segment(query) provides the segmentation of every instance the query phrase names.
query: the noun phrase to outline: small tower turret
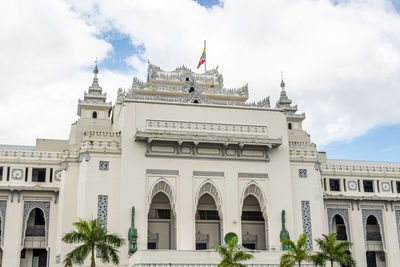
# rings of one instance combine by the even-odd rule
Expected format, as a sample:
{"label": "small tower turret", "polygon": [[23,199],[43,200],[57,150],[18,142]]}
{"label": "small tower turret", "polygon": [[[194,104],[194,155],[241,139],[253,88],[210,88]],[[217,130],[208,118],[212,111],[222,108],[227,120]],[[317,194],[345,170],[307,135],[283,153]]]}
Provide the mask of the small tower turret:
{"label": "small tower turret", "polygon": [[281,85],[280,83],[281,88],[280,97],[276,104],[276,108],[279,108],[283,110],[287,117],[288,127],[289,130],[295,129],[302,130],[302,122],[306,117],[305,118],[305,113],[300,114],[296,114],[298,110],[297,105],[290,105],[292,104],[292,100],[288,98],[287,93],[285,87],[285,83],[283,79],[283,75],[281,75]]}
{"label": "small tower turret", "polygon": [[93,119],[109,119],[110,113],[112,106],[111,102],[106,103],[106,93],[102,94],[102,89],[99,84],[98,78],[97,76],[98,72],[97,59],[96,64],[93,71],[94,75],[92,83],[87,92],[84,93],[84,99],[79,101],[77,114],[80,118]]}

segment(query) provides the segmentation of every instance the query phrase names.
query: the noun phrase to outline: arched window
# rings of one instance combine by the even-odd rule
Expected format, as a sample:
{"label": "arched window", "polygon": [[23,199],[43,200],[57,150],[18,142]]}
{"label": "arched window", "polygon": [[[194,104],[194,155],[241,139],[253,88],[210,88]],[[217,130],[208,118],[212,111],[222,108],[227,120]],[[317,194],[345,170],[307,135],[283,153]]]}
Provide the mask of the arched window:
{"label": "arched window", "polygon": [[39,236],[44,237],[45,235],[45,221],[44,214],[42,210],[38,208],[34,208],[30,213],[28,218],[26,232],[25,236]]}
{"label": "arched window", "polygon": [[148,217],[148,249],[175,249],[175,228],[174,224],[175,222],[169,199],[165,193],[159,192],[153,197],[151,205],[149,210]]}
{"label": "arched window", "polygon": [[97,113],[95,110],[92,114],[92,118],[96,118],[95,119],[97,118]]}
{"label": "arched window", "polygon": [[195,219],[196,239],[196,250],[203,250],[212,248],[213,246],[217,246],[221,244],[221,226],[219,214],[216,204],[213,197],[208,193],[204,193],[198,200],[196,215]]}
{"label": "arched window", "polygon": [[256,197],[252,195],[248,195],[243,201],[243,205],[241,217],[242,243],[243,246],[249,249],[266,250],[266,237],[265,220],[263,216],[259,202]]}
{"label": "arched window", "polygon": [[332,232],[337,234],[336,239],[339,240],[348,240],[347,234],[346,227],[343,217],[337,214],[333,217],[331,233]]}
{"label": "arched window", "polygon": [[196,99],[192,102],[198,104],[200,102]]}
{"label": "arched window", "polygon": [[369,241],[382,241],[382,238],[379,225],[376,217],[372,215],[371,215],[367,218],[366,227],[366,240]]}
{"label": "arched window", "polygon": [[194,87],[190,87],[189,92],[190,93],[194,92]]}

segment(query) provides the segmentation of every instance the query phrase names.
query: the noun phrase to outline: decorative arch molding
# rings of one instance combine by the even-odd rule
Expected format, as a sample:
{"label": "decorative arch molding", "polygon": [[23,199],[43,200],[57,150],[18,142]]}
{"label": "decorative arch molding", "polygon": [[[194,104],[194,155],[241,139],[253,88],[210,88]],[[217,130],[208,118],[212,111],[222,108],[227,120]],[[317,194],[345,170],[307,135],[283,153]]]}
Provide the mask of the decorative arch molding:
{"label": "decorative arch molding", "polygon": [[209,194],[214,200],[215,204],[217,208],[220,219],[224,218],[223,217],[222,207],[223,205],[221,196],[220,191],[213,181],[210,180],[210,179],[206,179],[208,180],[203,181],[198,190],[196,194],[195,203],[195,213],[197,210],[197,206],[200,198],[205,194]]}
{"label": "decorative arch molding", "polygon": [[166,179],[162,177],[156,180],[151,187],[149,195],[148,204],[149,202],[149,209],[155,195],[160,192],[163,192],[168,198],[170,202],[171,208],[172,211],[174,216],[176,216],[175,203],[176,205],[175,194],[173,188],[170,184]]}
{"label": "decorative arch molding", "polygon": [[376,217],[381,233],[383,241],[383,247],[386,248],[385,239],[384,225],[383,221],[382,210],[364,209],[362,209],[362,219],[363,223],[364,237],[365,241],[367,241],[366,236],[366,226],[368,217],[372,215],[372,216]]}
{"label": "decorative arch molding", "polygon": [[24,245],[26,231],[27,225],[27,221],[29,217],[29,215],[33,209],[37,208],[41,209],[44,215],[45,223],[45,239],[46,247],[48,244],[48,235],[50,219],[50,202],[44,201],[25,201],[24,204],[23,222],[22,231],[22,240],[21,244]]}
{"label": "decorative arch molding", "polygon": [[349,217],[348,210],[346,209],[339,209],[329,208],[327,209],[328,223],[329,227],[329,231],[332,229],[333,219],[336,215],[338,215],[342,217],[344,221],[346,229],[346,233],[348,238],[348,241],[351,241],[350,228]]}
{"label": "decorative arch molding", "polygon": [[263,215],[265,221],[267,222],[267,208],[266,198],[264,192],[257,182],[253,180],[252,180],[243,188],[242,192],[242,196],[240,200],[240,215],[241,213],[243,208],[243,204],[246,197],[250,195],[254,196],[258,201],[260,206],[261,211]]}
{"label": "decorative arch molding", "polygon": [[1,247],[4,243],[4,238],[5,228],[6,214],[7,202],[6,200],[2,200],[1,202],[0,200],[0,215],[1,223],[0,227],[1,231]]}

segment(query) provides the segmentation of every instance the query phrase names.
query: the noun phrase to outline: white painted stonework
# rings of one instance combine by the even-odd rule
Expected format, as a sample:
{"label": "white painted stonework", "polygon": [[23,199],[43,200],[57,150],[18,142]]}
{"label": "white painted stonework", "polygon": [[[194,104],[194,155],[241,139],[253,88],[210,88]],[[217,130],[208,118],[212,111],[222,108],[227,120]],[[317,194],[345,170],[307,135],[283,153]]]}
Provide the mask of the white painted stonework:
{"label": "white painted stonework", "polygon": [[[301,126],[306,114],[300,114],[287,96],[283,80],[280,98],[274,108],[270,107],[269,97],[256,103],[248,103],[248,85],[235,89],[224,89],[222,75],[215,69],[203,74],[195,73],[183,66],[173,71],[165,71],[149,63],[147,81],[133,80],[132,88],[125,91],[120,89],[114,105],[106,101],[106,96],[99,85],[96,65],[93,83],[78,104],[78,120],[72,124],[69,140],[54,140],[38,139],[36,147],[0,146],[0,188],[1,266],[62,266],[62,259],[75,247],[61,242],[62,235],[72,229],[72,223],[79,218],[99,218],[110,232],[118,233],[127,239],[131,221],[131,208],[135,207],[135,226],[137,230],[137,252],[129,257],[127,244],[120,249],[120,266],[216,266],[220,259],[211,247],[222,243],[226,234],[232,231],[238,235],[240,244],[247,248],[255,256],[248,266],[277,266],[282,253],[280,239],[282,210],[286,211],[286,228],[293,240],[303,233],[309,233],[308,247],[314,251],[318,250],[315,241],[322,233],[337,232],[340,239],[355,242],[351,252],[359,266],[396,266],[400,260],[400,163],[330,160],[320,152]],[[98,260],[98,266],[112,266],[103,264]]]}

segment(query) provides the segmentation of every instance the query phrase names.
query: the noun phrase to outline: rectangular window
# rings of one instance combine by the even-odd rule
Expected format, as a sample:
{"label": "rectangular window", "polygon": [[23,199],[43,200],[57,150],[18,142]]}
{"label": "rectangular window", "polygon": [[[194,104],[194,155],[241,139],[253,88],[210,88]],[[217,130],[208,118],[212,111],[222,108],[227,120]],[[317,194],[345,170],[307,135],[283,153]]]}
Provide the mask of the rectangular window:
{"label": "rectangular window", "polygon": [[220,219],[218,213],[218,211],[214,210],[198,210],[196,214],[196,219],[199,220],[218,220]]}
{"label": "rectangular window", "polygon": [[397,181],[396,183],[397,193],[400,193],[400,182]]}
{"label": "rectangular window", "polygon": [[50,172],[49,182],[52,183],[53,177],[53,170],[51,167]]}
{"label": "rectangular window", "polygon": [[25,182],[29,181],[28,180],[28,170],[30,169],[26,168],[25,169]]}
{"label": "rectangular window", "polygon": [[157,249],[156,243],[154,242],[148,242],[147,249],[150,249],[148,250],[152,249],[155,250],[153,249]]}
{"label": "rectangular window", "polygon": [[298,170],[299,174],[299,178],[307,178],[307,169],[300,169]]}
{"label": "rectangular window", "polygon": [[330,179],[329,181],[330,187],[330,191],[340,191],[340,183],[339,179]]}
{"label": "rectangular window", "polygon": [[196,243],[196,250],[206,250],[207,248],[207,243]]}
{"label": "rectangular window", "polygon": [[244,247],[251,250],[255,250],[256,249],[256,245],[254,243],[250,244],[243,243],[242,246],[243,244],[243,248]]}
{"label": "rectangular window", "polygon": [[258,211],[243,211],[242,213],[241,220],[244,221],[264,221],[264,219],[262,213]]}
{"label": "rectangular window", "polygon": [[0,182],[2,180],[3,176],[3,167],[0,167]]}
{"label": "rectangular window", "polygon": [[373,181],[371,180],[364,180],[363,182],[364,192],[374,192],[373,183]]}
{"label": "rectangular window", "polygon": [[46,173],[46,169],[44,168],[33,168],[32,175],[32,182],[45,182]]}
{"label": "rectangular window", "polygon": [[6,178],[8,182],[10,178],[10,167],[6,167],[7,169],[7,177]]}
{"label": "rectangular window", "polygon": [[148,219],[171,219],[171,210],[163,209],[150,209],[148,215]]}

